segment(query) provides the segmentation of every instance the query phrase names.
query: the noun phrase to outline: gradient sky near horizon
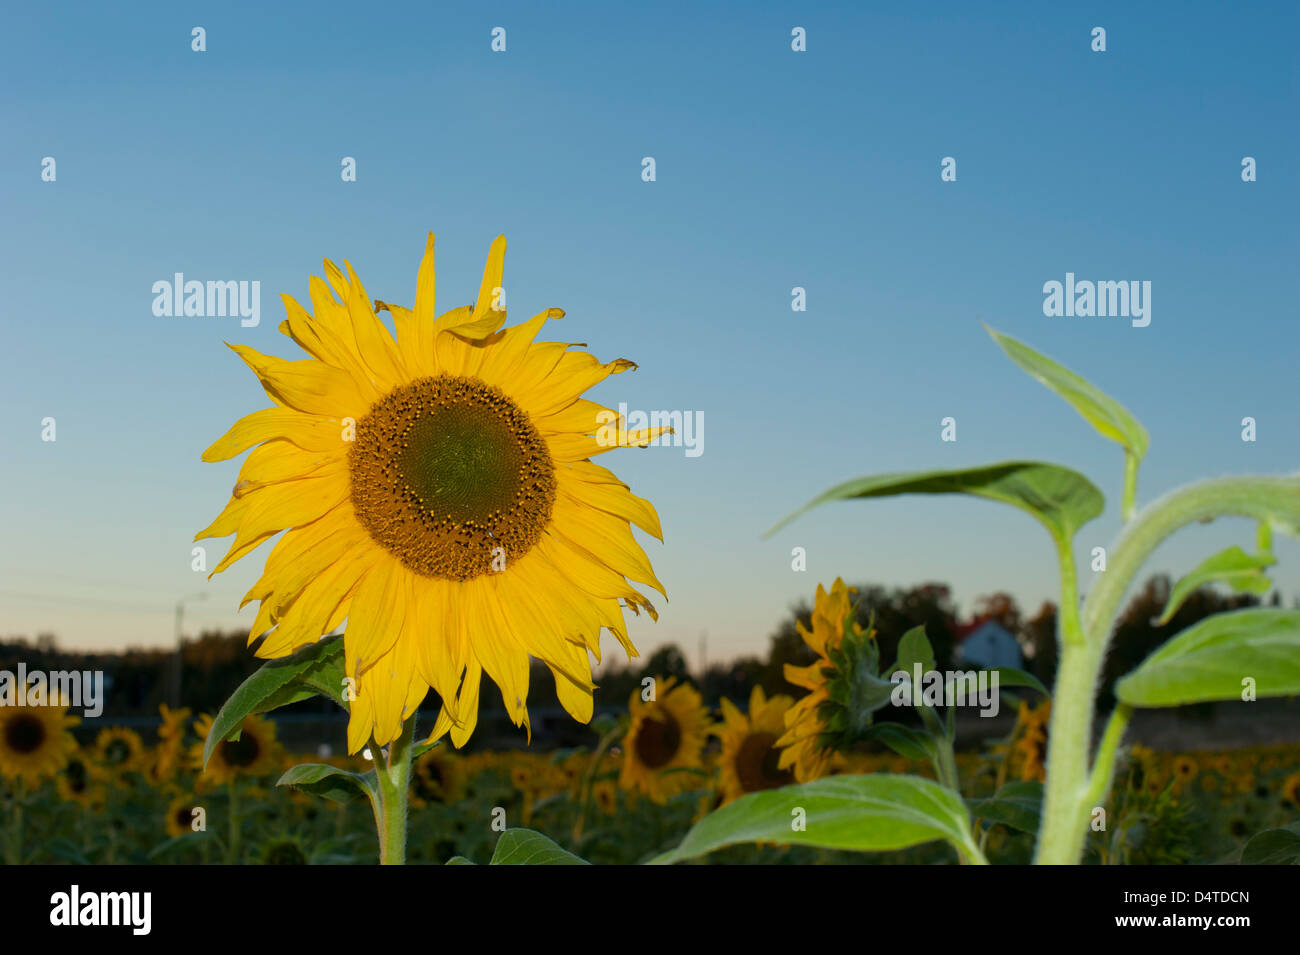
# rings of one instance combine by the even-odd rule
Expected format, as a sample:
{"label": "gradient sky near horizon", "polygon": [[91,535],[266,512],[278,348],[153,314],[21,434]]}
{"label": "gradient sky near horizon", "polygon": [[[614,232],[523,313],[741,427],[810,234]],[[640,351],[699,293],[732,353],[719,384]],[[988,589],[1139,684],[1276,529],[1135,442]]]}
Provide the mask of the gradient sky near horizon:
{"label": "gradient sky near horizon", "polygon": [[[657,625],[637,619],[631,633],[644,653],[673,640],[694,660],[703,633],[712,659],[759,651],[786,609],[836,577],[895,586],[945,580],[967,612],[980,594],[1008,589],[1029,612],[1058,592],[1052,545],[1028,515],[981,500],[911,497],[825,506],[764,541],[764,530],[822,490],[854,475],[1030,458],[1062,462],[1093,477],[1112,506],[1078,536],[1079,559],[1115,538],[1123,456],[1058,399],[1010,364],[980,327],[983,320],[1061,361],[1125,403],[1152,433],[1139,500],[1201,476],[1300,470],[1300,339],[1297,335],[1297,92],[1295,4],[879,5],[654,3],[316,4],[12,4],[0,37],[1,450],[0,637],[54,632],[63,646],[102,648],[170,643],[175,601],[187,597],[185,632],[250,624],[236,609],[270,546],[210,582],[190,570],[192,538],[224,505],[239,464],[201,464],[199,454],[237,418],[268,403],[226,340],[297,358],[278,331],[281,291],[303,300],[323,257],[351,261],[373,296],[409,305],[427,230],[437,233],[440,308],[475,297],[490,239],[503,232],[512,322],[554,305],[568,313],[548,334],[641,365],[592,392],[603,404],[703,414],[703,455],[668,446],[602,457],[661,513],[666,543],[645,542],[670,596]],[[189,279],[260,281],[261,325],[244,329],[237,318],[155,318],[152,285],[179,272]],[[1078,278],[1152,282],[1151,323],[1043,316],[1043,283]],[[1186,531],[1157,551],[1150,569],[1179,574],[1228,543],[1252,544],[1249,525],[1227,521]],[[1287,604],[1300,593],[1300,544],[1280,541],[1275,578]],[[956,417],[958,441],[940,442],[942,417]],[[1107,52],[1090,51],[1092,27],[1107,29]],[[207,52],[191,52],[191,27],[205,27]],[[1241,181],[1243,156],[1256,157],[1258,182]],[[356,157],[357,182],[340,180],[342,157]],[[1258,441],[1240,440],[1244,416],[1258,419]],[[507,28],[507,52],[490,51],[494,26]],[[939,180],[944,156],[957,159],[957,182]],[[791,51],[792,27],[807,29],[807,52]],[[807,289],[807,312],[791,311],[792,287]],[[807,548],[807,572],[790,570],[794,546]],[[44,156],[57,159],[57,181],[40,180]],[[40,440],[44,417],[57,419],[57,442]],[[644,156],[656,158],[657,182],[641,181]]]}

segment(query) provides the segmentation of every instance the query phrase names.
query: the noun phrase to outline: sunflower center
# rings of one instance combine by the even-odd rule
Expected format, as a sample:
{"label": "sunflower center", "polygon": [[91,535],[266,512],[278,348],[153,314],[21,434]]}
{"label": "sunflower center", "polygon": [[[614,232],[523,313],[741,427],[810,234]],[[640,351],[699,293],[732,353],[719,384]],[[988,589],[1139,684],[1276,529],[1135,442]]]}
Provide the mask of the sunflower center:
{"label": "sunflower center", "polygon": [[181,806],[175,810],[175,814],[174,818],[177,826],[182,829],[191,829],[194,818],[194,808],[189,806]]}
{"label": "sunflower center", "polygon": [[47,734],[44,722],[37,717],[24,714],[11,719],[5,723],[5,743],[11,751],[24,755],[35,752],[40,749],[46,739]]}
{"label": "sunflower center", "polygon": [[355,441],[349,455],[353,506],[358,518],[374,540],[400,560],[409,569],[424,576],[462,581],[505,568],[507,561],[520,558],[534,546],[549,523],[555,495],[555,473],[547,446],[526,413],[500,390],[477,379],[447,375],[420,379],[389,392],[357,423]]}
{"label": "sunflower center", "polygon": [[131,748],[128,742],[120,738],[114,738],[105,745],[104,754],[105,761],[114,766],[120,765],[128,760],[131,755]]}
{"label": "sunflower center", "polygon": [[791,771],[779,769],[780,752],[774,745],[778,736],[765,732],[758,732],[746,736],[738,750],[734,762],[735,771],[741,786],[746,793],[787,785],[793,781]]}
{"label": "sunflower center", "polygon": [[245,730],[237,741],[226,740],[221,745],[221,751],[222,757],[226,764],[238,768],[245,768],[255,763],[261,752],[261,744],[254,735]]}
{"label": "sunflower center", "polygon": [[79,760],[74,759],[67,764],[66,769],[67,783],[70,791],[77,794],[81,794],[87,789],[88,781],[88,775],[85,765]]}
{"label": "sunflower center", "polygon": [[682,738],[681,729],[675,718],[665,710],[655,715],[646,717],[642,722],[636,737],[635,748],[638,757],[642,764],[651,769],[657,769],[669,764],[677,754],[681,746]]}

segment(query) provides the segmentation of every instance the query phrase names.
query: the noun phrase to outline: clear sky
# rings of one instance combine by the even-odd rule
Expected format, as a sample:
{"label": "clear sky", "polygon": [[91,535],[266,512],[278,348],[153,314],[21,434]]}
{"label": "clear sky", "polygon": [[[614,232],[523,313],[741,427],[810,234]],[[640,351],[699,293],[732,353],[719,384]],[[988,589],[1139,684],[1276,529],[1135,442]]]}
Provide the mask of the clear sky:
{"label": "clear sky", "polygon": [[[107,647],[171,641],[175,600],[189,595],[186,630],[252,622],[234,611],[269,546],[209,583],[190,570],[191,539],[225,504],[238,463],[201,464],[199,453],[237,418],[268,403],[225,340],[296,358],[277,329],[282,291],[302,299],[324,256],[351,261],[373,296],[409,305],[426,230],[437,232],[440,304],[466,304],[475,296],[491,238],[509,237],[505,276],[513,322],[554,304],[569,314],[550,334],[641,365],[593,392],[604,404],[702,414],[703,454],[665,446],[602,458],[660,510],[667,543],[646,542],[670,596],[657,626],[641,620],[632,631],[644,651],[675,640],[692,654],[705,631],[712,659],[758,650],[788,606],[837,576],[892,585],[949,581],[966,610],[979,594],[1006,588],[1030,611],[1057,589],[1048,537],[1024,514],[985,501],[918,497],[827,506],[765,541],[761,532],[822,489],[857,474],[1033,458],[1058,461],[1091,475],[1112,506],[1079,536],[1079,555],[1114,538],[1123,457],[1058,399],[1012,366],[981,329],[981,319],[1059,359],[1126,403],[1152,433],[1139,498],[1206,475],[1300,469],[1296,4],[800,4],[314,3],[11,4],[0,35],[0,321],[0,474],[0,636],[53,631],[64,646]],[[152,286],[179,271],[190,279],[260,281],[262,319],[155,317]],[[1043,315],[1043,284],[1078,279],[1151,281],[1151,323]],[[1154,569],[1183,572],[1219,547],[1253,540],[1249,526],[1227,522],[1188,531],[1157,552]],[[1300,544],[1280,542],[1276,579],[1288,604],[1300,591]],[[958,441],[940,442],[942,417],[956,417]],[[1242,417],[1258,419],[1258,441],[1241,441]],[[791,571],[792,547],[808,549],[807,572]],[[956,182],[940,181],[942,158],[956,159]],[[1091,51],[1093,26],[1106,28],[1106,52]],[[191,51],[192,27],[206,29],[206,52]],[[793,287],[806,288],[807,311],[791,311]],[[357,182],[341,181],[342,159],[356,159]],[[806,28],[806,52],[791,50],[792,28]],[[1241,181],[1245,156],[1256,158],[1257,182]],[[656,182],[642,181],[642,157],[656,159]],[[57,441],[41,441],[43,418],[55,417]],[[55,158],[57,180],[42,182],[42,158]],[[496,26],[506,28],[506,51],[491,51]]]}

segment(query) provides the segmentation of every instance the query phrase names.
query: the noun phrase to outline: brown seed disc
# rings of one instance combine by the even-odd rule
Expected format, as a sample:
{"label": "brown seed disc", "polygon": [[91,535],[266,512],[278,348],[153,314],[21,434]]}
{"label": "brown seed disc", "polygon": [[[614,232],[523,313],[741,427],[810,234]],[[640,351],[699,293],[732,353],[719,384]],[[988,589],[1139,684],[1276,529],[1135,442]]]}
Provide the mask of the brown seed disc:
{"label": "brown seed disc", "polygon": [[510,560],[522,558],[537,542],[550,521],[556,491],[554,467],[546,444],[526,413],[500,390],[474,378],[447,375],[420,379],[389,392],[357,424],[355,442],[349,454],[353,505],[360,522],[374,539],[412,571],[425,576],[462,581],[505,568]]}

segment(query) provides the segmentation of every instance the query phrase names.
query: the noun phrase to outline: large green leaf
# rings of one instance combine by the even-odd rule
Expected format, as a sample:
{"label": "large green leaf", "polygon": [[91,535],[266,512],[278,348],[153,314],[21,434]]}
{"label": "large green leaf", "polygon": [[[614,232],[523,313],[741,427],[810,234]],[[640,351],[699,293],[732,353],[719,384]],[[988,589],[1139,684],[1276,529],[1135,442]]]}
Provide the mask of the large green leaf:
{"label": "large green leaf", "polygon": [[343,695],[343,636],[335,635],[321,640],[289,656],[269,662],[248,677],[234,692],[221,708],[214,720],[205,745],[203,757],[205,767],[214,749],[223,740],[237,738],[244,718],[318,695],[325,695],[346,708],[347,702]]}
{"label": "large green leaf", "polygon": [[1251,838],[1244,848],[1241,857],[1241,864],[1254,865],[1291,865],[1300,864],[1300,821],[1282,828],[1266,830],[1257,834]]}
{"label": "large green leaf", "polygon": [[1149,438],[1147,431],[1128,410],[1080,376],[1015,339],[984,326],[995,341],[1012,360],[1030,375],[1063,398],[1103,436],[1123,446],[1139,460],[1144,457],[1148,448]]}
{"label": "large green leaf", "polygon": [[942,838],[972,860],[985,861],[971,837],[969,814],[958,795],[932,781],[921,777],[887,774],[855,776],[839,776],[747,795],[708,815],[694,825],[677,848],[651,861],[658,865],[694,858],[722,847],[740,843],[767,842],[859,851],[892,851]]}
{"label": "large green leaf", "polygon": [[361,774],[324,764],[301,764],[291,768],[283,774],[277,782],[276,786],[289,786],[338,803],[347,803],[364,796],[373,800],[377,799],[377,778],[374,770]]}
{"label": "large green leaf", "polygon": [[1250,555],[1237,546],[1232,546],[1210,557],[1187,575],[1180,579],[1172,589],[1166,605],[1157,623],[1162,625],[1170,620],[1189,596],[1200,587],[1210,583],[1223,583],[1239,593],[1265,594],[1273,584],[1263,570],[1277,562],[1272,554]]}
{"label": "large green leaf", "polygon": [[1077,530],[1102,512],[1104,505],[1103,495],[1086,477],[1061,466],[1036,462],[1006,462],[977,468],[884,474],[855,479],[831,488],[773,527],[768,535],[807,511],[826,502],[855,498],[880,497],[912,493],[937,494],[965,493],[1011,504],[1037,517],[1061,545],[1068,545]]}
{"label": "large green leaf", "polygon": [[1036,833],[1040,825],[1043,788],[1041,782],[1031,781],[1013,781],[1002,786],[995,795],[987,798],[966,800],[972,816],[1030,833]]}
{"label": "large green leaf", "polygon": [[1255,608],[1212,615],[1176,635],[1116,684],[1115,693],[1121,701],[1137,707],[1173,706],[1197,702],[1241,699],[1244,678],[1254,679],[1256,697],[1273,697],[1300,694],[1300,611],[1269,608]]}
{"label": "large green leaf", "polygon": [[490,865],[588,865],[586,861],[561,847],[542,833],[522,828],[512,828],[504,831],[499,838]]}

